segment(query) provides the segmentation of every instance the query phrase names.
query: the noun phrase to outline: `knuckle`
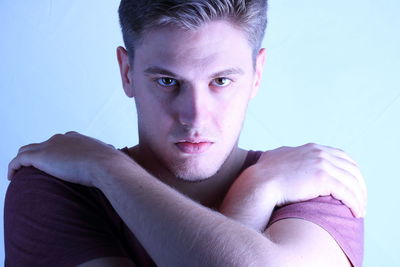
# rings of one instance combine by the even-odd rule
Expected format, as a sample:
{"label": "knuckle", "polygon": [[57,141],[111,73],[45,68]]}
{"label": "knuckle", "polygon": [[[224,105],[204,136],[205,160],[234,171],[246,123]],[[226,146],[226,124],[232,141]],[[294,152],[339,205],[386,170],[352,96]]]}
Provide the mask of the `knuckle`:
{"label": "knuckle", "polygon": [[279,147],[273,150],[263,152],[267,154],[268,153],[270,153],[274,151],[277,152],[279,152],[287,150],[289,148],[286,146],[283,146]]}
{"label": "knuckle", "polygon": [[310,152],[313,156],[317,157],[321,157],[326,154],[323,153],[325,153],[322,149],[314,147],[312,148],[311,148]]}
{"label": "knuckle", "polygon": [[325,160],[327,156],[327,152],[324,151],[320,149],[319,149],[314,152],[317,157],[321,159]]}
{"label": "knuckle", "polygon": [[315,177],[320,181],[324,183],[326,183],[328,179],[329,176],[328,176],[326,171],[322,169],[319,168],[314,171],[314,173]]}
{"label": "knuckle", "polygon": [[359,162],[357,162],[353,160],[353,164],[360,172],[361,173],[360,167],[358,163]]}
{"label": "knuckle", "polygon": [[316,157],[314,160],[314,164],[317,169],[320,170],[324,170],[327,166],[326,160],[322,157]]}
{"label": "knuckle", "polygon": [[14,165],[14,160],[13,160],[9,162],[8,165],[8,170],[12,169]]}
{"label": "knuckle", "polygon": [[24,150],[26,151],[21,151],[17,154],[18,155],[14,157],[13,161],[17,161],[24,157],[28,152],[29,151]]}
{"label": "knuckle", "polygon": [[312,142],[308,143],[303,146],[313,149],[314,148],[317,148],[317,144]]}
{"label": "knuckle", "polygon": [[353,166],[355,171],[361,175],[361,171],[359,165],[353,160],[348,162],[352,165],[350,166]]}
{"label": "knuckle", "polygon": [[343,149],[339,148],[335,148],[336,150],[347,155],[347,154]]}
{"label": "knuckle", "polygon": [[57,133],[58,134],[55,134],[48,139],[48,140],[46,141],[50,143],[55,142],[64,136],[65,135],[61,134]]}
{"label": "knuckle", "polygon": [[18,153],[18,154],[22,153],[22,151],[28,146],[23,146],[19,148]]}
{"label": "knuckle", "polygon": [[63,135],[58,133],[56,134],[55,134],[49,139],[56,139],[61,137]]}

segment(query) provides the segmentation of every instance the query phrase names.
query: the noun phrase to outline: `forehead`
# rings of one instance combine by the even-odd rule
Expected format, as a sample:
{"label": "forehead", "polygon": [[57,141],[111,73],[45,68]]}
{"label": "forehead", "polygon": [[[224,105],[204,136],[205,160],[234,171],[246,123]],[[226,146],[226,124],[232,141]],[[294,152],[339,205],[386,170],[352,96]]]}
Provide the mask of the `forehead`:
{"label": "forehead", "polygon": [[252,50],[250,45],[244,32],[226,21],[214,21],[203,25],[195,30],[187,30],[171,26],[167,26],[149,31],[144,36],[140,46],[136,48],[134,60],[134,68],[144,69],[150,66],[156,66],[166,68],[178,73],[193,74],[206,73],[228,68],[240,68],[245,69],[252,68]]}

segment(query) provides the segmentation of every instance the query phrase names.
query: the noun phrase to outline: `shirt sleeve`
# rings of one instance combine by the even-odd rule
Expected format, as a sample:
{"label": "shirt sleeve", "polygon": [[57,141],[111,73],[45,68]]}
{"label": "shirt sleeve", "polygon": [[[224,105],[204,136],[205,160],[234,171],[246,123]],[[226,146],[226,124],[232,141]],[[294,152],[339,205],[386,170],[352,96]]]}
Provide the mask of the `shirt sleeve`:
{"label": "shirt sleeve", "polygon": [[325,229],[336,241],[342,249],[354,267],[361,267],[363,259],[364,235],[364,220],[353,217],[351,210],[339,201],[330,196],[323,196],[307,201],[290,204],[277,208],[272,215],[268,226],[279,220],[289,218],[297,218],[306,220],[314,223]]}
{"label": "shirt sleeve", "polygon": [[116,232],[101,207],[96,200],[93,188],[66,182],[51,176],[33,167],[23,167],[16,173],[7,190],[5,201],[4,216],[5,258],[5,266],[73,266],[95,258],[116,256],[123,257],[127,256],[118,240]]}

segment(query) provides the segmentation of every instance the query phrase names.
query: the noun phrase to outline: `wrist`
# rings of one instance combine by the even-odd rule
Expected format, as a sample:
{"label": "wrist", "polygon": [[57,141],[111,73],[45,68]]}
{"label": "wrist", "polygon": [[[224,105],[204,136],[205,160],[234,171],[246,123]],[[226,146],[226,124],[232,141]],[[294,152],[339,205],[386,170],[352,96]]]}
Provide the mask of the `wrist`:
{"label": "wrist", "polygon": [[261,165],[257,163],[247,169],[247,170],[251,172],[251,176],[258,180],[258,181],[254,183],[255,186],[262,187],[263,192],[267,197],[269,206],[277,206],[281,202],[282,196],[282,192],[281,187],[279,181],[280,180],[279,176],[269,172],[268,169]]}
{"label": "wrist", "polygon": [[92,186],[97,188],[103,191],[102,189],[112,183],[116,182],[116,180],[121,179],[129,174],[134,173],[140,166],[133,160],[122,152],[118,151],[109,155],[105,158],[101,160],[99,166],[92,171],[91,176]]}
{"label": "wrist", "polygon": [[272,212],[279,199],[279,193],[274,179],[265,179],[262,172],[260,172],[258,168],[253,166],[246,169],[237,179],[228,192],[221,206],[220,212],[226,216],[245,225],[258,231],[263,231],[268,222]]}

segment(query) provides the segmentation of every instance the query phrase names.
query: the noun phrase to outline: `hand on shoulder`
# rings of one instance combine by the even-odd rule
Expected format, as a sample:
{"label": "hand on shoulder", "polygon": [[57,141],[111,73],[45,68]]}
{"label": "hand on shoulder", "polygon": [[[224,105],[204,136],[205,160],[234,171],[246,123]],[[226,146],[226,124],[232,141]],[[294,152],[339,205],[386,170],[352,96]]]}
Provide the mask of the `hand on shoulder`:
{"label": "hand on shoulder", "polygon": [[352,210],[353,214],[357,217],[364,217],[367,198],[367,192],[364,179],[356,162],[348,155],[343,150],[313,143],[309,143],[298,147],[281,147],[274,150],[267,151],[262,154],[259,160],[253,167],[260,178],[267,180],[275,186],[279,197],[277,206],[307,200],[320,196],[326,196],[331,195],[335,198],[341,201]]}
{"label": "hand on shoulder", "polygon": [[247,169],[242,173],[230,188],[222,204],[221,212],[230,217],[261,231],[267,224],[274,207],[296,202],[309,200],[321,196],[332,196],[348,206],[356,217],[362,217],[365,213],[367,193],[364,179],[355,161],[348,156],[345,152],[339,149],[321,145],[310,143],[296,147],[280,147],[276,149],[263,152],[258,162]]}
{"label": "hand on shoulder", "polygon": [[27,145],[20,148],[16,157],[9,163],[8,170],[8,179],[11,180],[17,170],[23,166],[33,166],[53,176],[69,182],[90,186],[95,186],[94,177],[101,177],[102,172],[113,165],[119,165],[125,162],[134,162],[128,156],[114,148],[114,147],[99,140],[76,132],[67,132],[67,133],[54,135],[46,141]]}

